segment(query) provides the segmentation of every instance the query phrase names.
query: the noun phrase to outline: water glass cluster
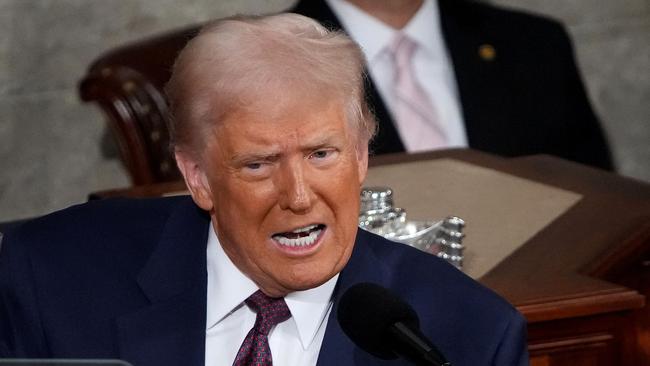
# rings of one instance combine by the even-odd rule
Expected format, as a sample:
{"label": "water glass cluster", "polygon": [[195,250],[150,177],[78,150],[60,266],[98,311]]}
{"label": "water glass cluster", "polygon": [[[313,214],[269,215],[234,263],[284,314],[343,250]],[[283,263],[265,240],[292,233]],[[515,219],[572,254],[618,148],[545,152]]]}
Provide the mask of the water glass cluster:
{"label": "water glass cluster", "polygon": [[462,241],[464,237],[463,230],[465,223],[460,217],[451,216],[439,221],[415,221],[407,219],[405,210],[394,206],[393,191],[390,187],[364,187],[361,192],[361,202],[359,220],[359,227],[394,241],[406,244],[435,255],[446,260],[457,268],[462,269],[464,248]]}

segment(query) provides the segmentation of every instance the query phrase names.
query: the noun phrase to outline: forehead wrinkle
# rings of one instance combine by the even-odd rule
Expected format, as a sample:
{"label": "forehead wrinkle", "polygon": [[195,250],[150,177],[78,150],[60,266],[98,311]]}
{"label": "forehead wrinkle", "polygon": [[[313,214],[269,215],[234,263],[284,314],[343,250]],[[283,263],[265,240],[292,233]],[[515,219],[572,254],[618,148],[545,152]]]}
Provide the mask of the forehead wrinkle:
{"label": "forehead wrinkle", "polygon": [[[326,103],[320,102],[296,104],[294,100],[287,100],[281,97],[280,104],[276,102],[272,111],[265,110],[266,113],[259,113],[261,108],[250,108],[257,103],[233,111],[223,120],[215,125],[212,133],[216,144],[223,144],[221,148],[226,154],[230,156],[229,160],[239,160],[251,157],[269,157],[286,153],[292,149],[299,151],[335,144],[340,145],[344,139],[351,143],[354,135],[343,108],[338,100],[329,99]],[[297,123],[297,115],[303,115],[304,123]]]}
{"label": "forehead wrinkle", "polygon": [[255,143],[251,144],[247,144],[243,147],[231,146],[231,155],[229,159],[230,161],[239,162],[252,159],[262,159],[266,160],[279,157],[282,152],[282,148],[279,144],[261,143]]}
{"label": "forehead wrinkle", "polygon": [[347,138],[347,133],[340,134],[338,129],[332,129],[332,130],[324,132],[313,137],[307,136],[304,141],[300,143],[300,150],[310,150],[315,148],[322,147],[329,145],[334,144],[340,140],[340,137]]}

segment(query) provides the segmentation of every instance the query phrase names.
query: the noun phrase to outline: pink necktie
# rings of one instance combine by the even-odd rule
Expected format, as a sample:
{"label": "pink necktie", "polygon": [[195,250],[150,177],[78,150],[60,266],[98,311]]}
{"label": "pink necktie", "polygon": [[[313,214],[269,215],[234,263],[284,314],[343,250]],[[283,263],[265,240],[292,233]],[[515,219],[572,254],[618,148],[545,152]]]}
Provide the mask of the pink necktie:
{"label": "pink necktie", "polygon": [[410,152],[430,150],[447,146],[445,135],[439,124],[436,112],[429,98],[415,76],[412,59],[417,47],[416,43],[403,33],[398,32],[390,47],[395,69],[394,90],[396,99],[394,104],[396,121],[398,129],[406,148]]}
{"label": "pink necktie", "polygon": [[234,361],[233,366],[272,366],[272,358],[268,340],[268,334],[272,327],[290,318],[291,314],[283,298],[271,298],[259,290],[245,300],[245,303],[258,313],[253,328],[249,331],[240,348]]}

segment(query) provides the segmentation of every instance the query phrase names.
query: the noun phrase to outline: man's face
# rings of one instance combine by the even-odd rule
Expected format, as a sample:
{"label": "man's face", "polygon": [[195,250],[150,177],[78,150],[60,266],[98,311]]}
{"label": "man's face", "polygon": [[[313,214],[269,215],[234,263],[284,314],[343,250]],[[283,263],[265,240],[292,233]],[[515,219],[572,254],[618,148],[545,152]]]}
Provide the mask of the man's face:
{"label": "man's face", "polygon": [[360,186],[365,178],[367,167],[367,147],[357,147],[357,136],[346,121],[343,106],[339,103],[308,103],[283,100],[265,104],[257,113],[241,110],[229,116],[205,138],[206,146],[198,162],[178,154],[179,164],[197,204],[211,214],[213,224],[223,248],[234,264],[270,296],[282,296],[289,292],[313,288],[327,281],[344,267],[350,257],[357,230]]}

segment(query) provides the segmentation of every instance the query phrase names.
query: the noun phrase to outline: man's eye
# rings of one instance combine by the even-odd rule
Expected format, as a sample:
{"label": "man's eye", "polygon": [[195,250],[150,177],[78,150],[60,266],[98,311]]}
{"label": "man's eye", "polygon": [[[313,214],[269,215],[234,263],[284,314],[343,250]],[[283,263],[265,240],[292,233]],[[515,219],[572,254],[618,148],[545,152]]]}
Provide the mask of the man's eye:
{"label": "man's eye", "polygon": [[322,166],[328,166],[335,161],[339,150],[333,149],[328,149],[316,150],[309,155],[309,159],[315,164]]}
{"label": "man's eye", "polygon": [[330,154],[331,156],[331,151],[327,150],[320,150],[313,152],[311,155],[312,158],[321,159],[327,158]]}
{"label": "man's eye", "polygon": [[247,163],[243,165],[242,173],[247,177],[258,178],[268,176],[271,170],[271,164],[266,163],[262,162],[254,162],[252,163]]}

